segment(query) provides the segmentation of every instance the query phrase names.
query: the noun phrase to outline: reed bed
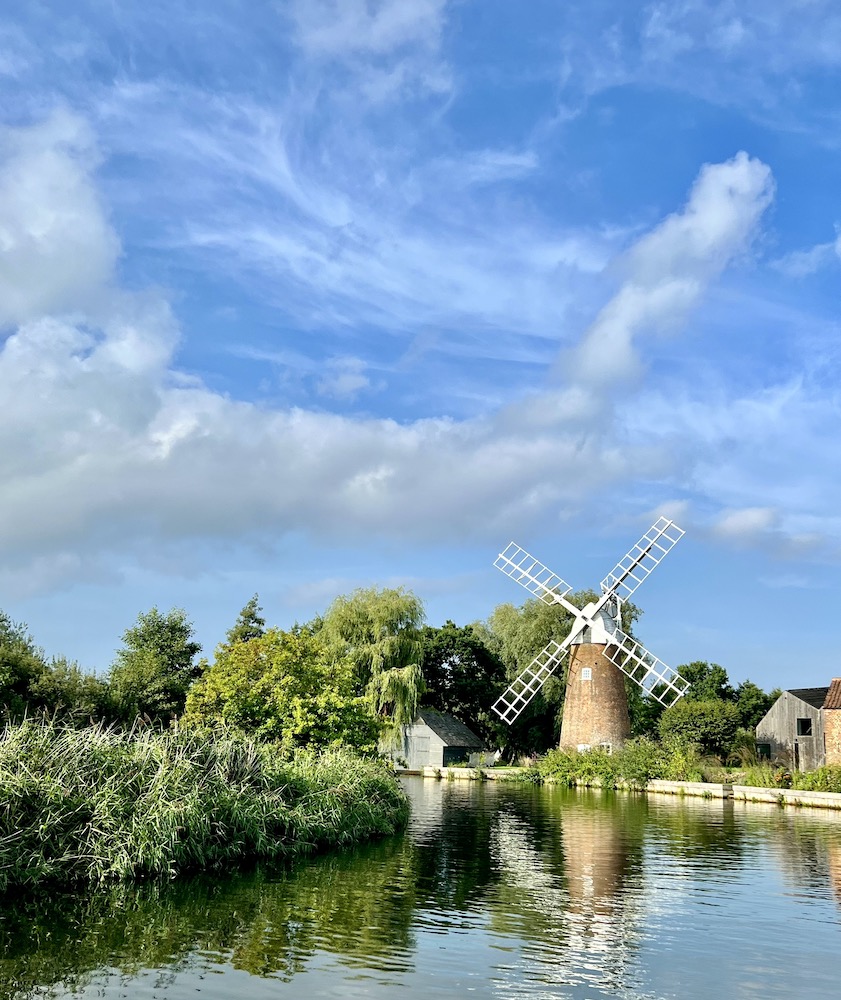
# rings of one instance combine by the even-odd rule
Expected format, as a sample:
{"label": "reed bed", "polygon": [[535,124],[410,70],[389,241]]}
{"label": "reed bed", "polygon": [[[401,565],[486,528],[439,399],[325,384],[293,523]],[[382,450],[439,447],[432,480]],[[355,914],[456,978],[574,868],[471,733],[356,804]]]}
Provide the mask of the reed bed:
{"label": "reed bed", "polygon": [[104,882],[176,875],[182,871],[219,867],[245,858],[276,859],[393,833],[406,823],[409,804],[386,765],[339,751],[282,758],[274,747],[236,736],[180,731],[127,733],[103,726],[75,730],[55,722],[26,720],[0,732],[0,890],[39,883]]}

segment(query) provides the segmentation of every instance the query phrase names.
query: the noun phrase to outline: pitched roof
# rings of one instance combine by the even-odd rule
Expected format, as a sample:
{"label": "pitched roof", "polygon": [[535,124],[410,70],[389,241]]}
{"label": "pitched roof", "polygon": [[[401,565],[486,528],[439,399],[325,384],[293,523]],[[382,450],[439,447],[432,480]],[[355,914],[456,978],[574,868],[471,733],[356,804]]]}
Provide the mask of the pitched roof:
{"label": "pitched roof", "polygon": [[817,688],[791,689],[787,692],[815,708],[820,709],[823,705],[829,689],[828,687],[815,687]]}
{"label": "pitched roof", "polygon": [[831,683],[822,706],[825,709],[841,709],[841,678],[834,678]]}
{"label": "pitched roof", "polygon": [[417,716],[442,739],[448,746],[483,748],[483,741],[464,724],[449,714],[426,708],[422,708]]}

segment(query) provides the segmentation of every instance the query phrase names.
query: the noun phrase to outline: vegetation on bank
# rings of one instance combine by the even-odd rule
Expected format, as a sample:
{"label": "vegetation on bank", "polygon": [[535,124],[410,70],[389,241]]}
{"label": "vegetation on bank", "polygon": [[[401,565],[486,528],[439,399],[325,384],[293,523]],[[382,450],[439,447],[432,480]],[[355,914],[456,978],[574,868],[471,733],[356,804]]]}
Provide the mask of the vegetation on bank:
{"label": "vegetation on bank", "polygon": [[781,765],[753,763],[725,766],[718,758],[705,754],[699,745],[676,739],[655,740],[643,737],[631,740],[620,749],[612,752],[597,747],[585,752],[563,749],[550,750],[522,774],[527,780],[562,784],[568,787],[598,785],[609,789],[625,785],[644,788],[650,780],[659,780],[727,783],[767,788],[781,787],[815,791],[841,792],[841,767],[824,767],[811,772],[793,772]]}
{"label": "vegetation on bank", "polygon": [[174,875],[190,869],[217,867],[243,859],[276,859],[393,833],[406,824],[408,803],[389,768],[384,763],[339,750],[317,753],[300,750],[291,758],[278,753],[277,747],[238,735],[172,729],[164,732],[122,730],[101,725],[79,728],[57,722],[27,720],[7,726],[0,736],[0,890],[39,883],[104,882]]}

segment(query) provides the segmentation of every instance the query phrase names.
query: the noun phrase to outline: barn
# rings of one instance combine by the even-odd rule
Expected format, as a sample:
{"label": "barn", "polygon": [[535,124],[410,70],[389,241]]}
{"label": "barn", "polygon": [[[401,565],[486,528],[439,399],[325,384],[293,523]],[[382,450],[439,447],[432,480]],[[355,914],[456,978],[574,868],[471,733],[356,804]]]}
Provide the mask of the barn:
{"label": "barn", "polygon": [[823,765],[825,761],[824,722],[823,706],[829,692],[830,687],[785,690],[756,726],[756,744],[760,756],[775,758],[785,755],[795,770],[811,770]]}
{"label": "barn", "polygon": [[417,770],[425,766],[444,767],[469,761],[483,752],[483,741],[463,723],[451,715],[434,709],[422,708],[411,725],[402,726],[400,747],[387,749],[387,753],[410,769]]}

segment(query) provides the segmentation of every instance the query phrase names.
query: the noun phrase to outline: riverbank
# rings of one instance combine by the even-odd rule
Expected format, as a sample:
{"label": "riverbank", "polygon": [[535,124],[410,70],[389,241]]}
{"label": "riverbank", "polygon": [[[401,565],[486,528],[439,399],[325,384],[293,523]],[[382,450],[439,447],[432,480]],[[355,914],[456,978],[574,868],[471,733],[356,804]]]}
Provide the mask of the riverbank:
{"label": "riverbank", "polygon": [[[776,805],[841,810],[841,793],[826,792],[794,788],[764,787],[721,782],[689,781],[652,779],[643,784],[619,780],[607,783],[596,777],[571,781],[565,777],[562,781],[543,777],[539,783],[554,784],[591,789],[607,788],[611,790],[639,792],[651,794],[776,804]],[[486,768],[449,767],[444,768],[426,767],[416,771],[403,770],[399,773],[440,780],[507,781],[534,781],[533,769],[518,767]]]}
{"label": "riverbank", "polygon": [[243,738],[174,731],[126,733],[101,726],[75,729],[48,722],[25,721],[0,733],[0,890],[43,883],[106,882],[176,875],[183,871],[221,867],[241,859],[276,859],[362,841],[401,830],[408,818],[408,802],[389,767],[342,751],[280,759],[275,748]]}

